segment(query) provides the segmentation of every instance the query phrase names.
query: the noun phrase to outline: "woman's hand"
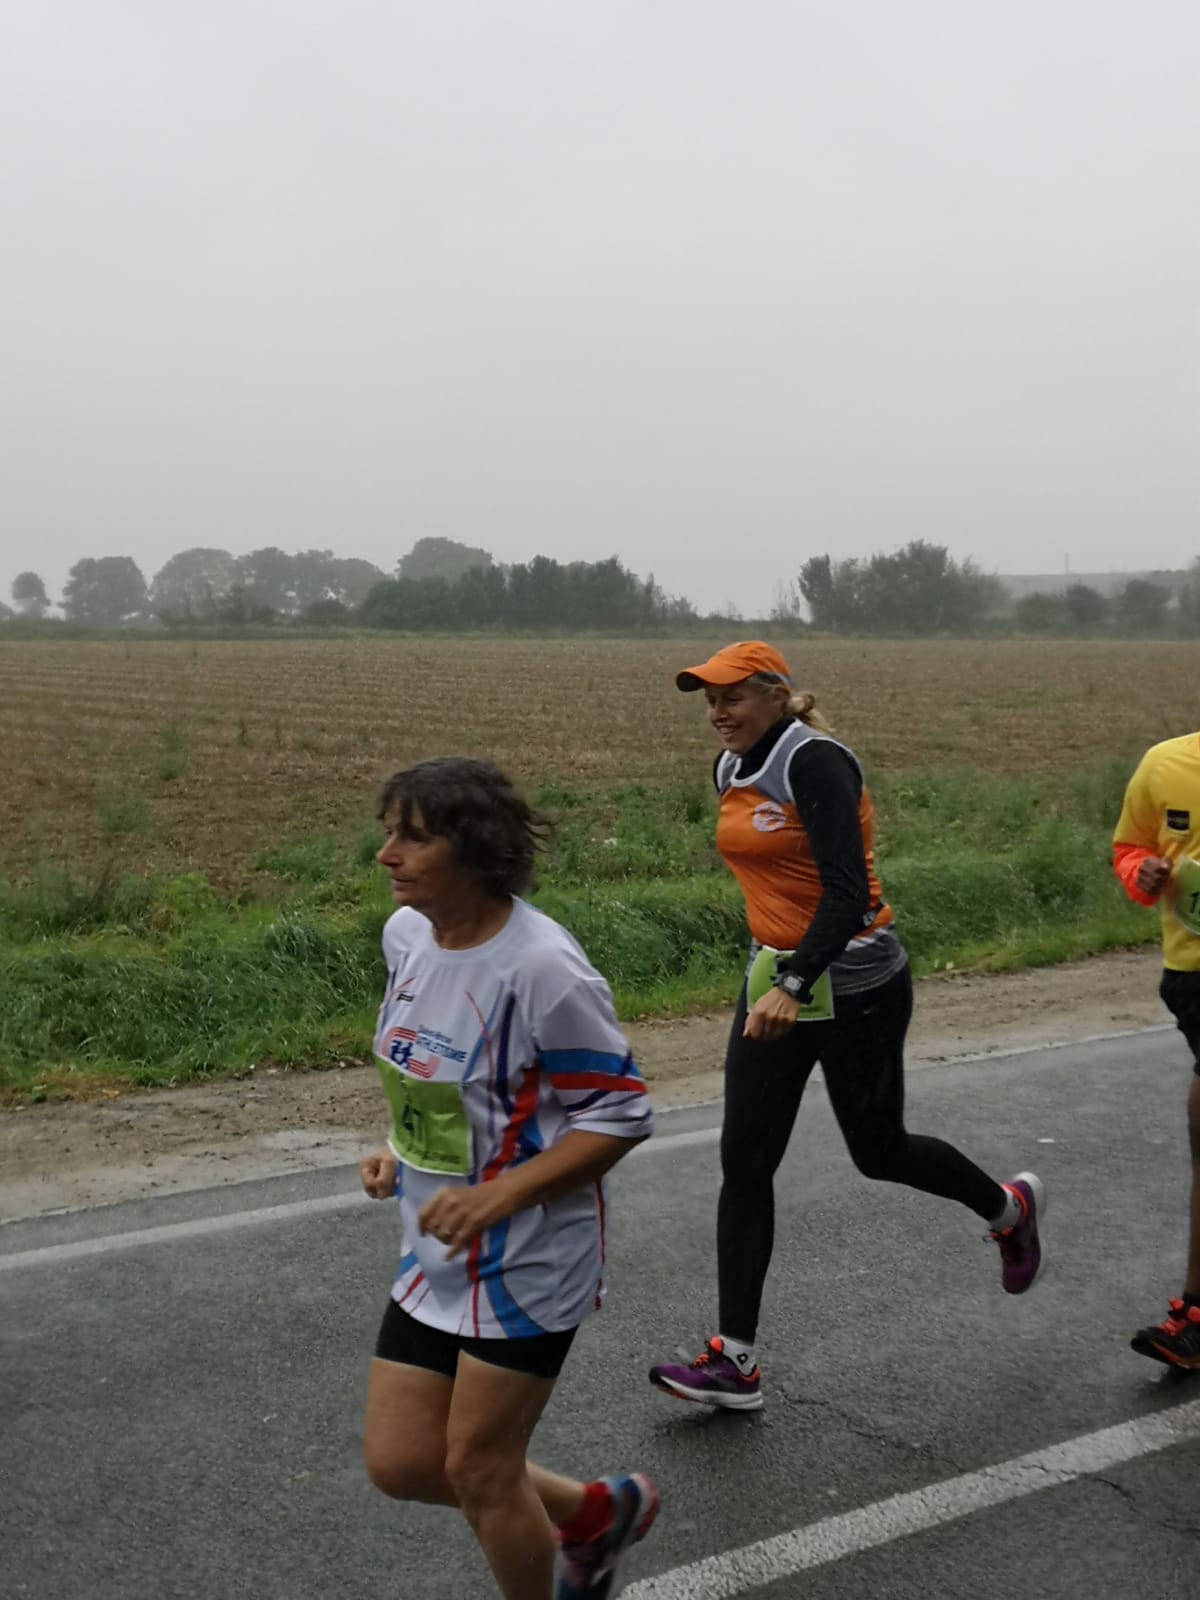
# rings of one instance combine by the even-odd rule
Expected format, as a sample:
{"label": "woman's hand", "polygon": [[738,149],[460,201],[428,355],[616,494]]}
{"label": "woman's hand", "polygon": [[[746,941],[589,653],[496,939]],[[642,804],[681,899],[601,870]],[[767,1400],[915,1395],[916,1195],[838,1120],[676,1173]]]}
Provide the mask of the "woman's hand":
{"label": "woman's hand", "polygon": [[772,987],[756,1003],[747,1015],[743,1032],[745,1037],[763,1042],[772,1042],[785,1036],[797,1022],[801,1008],[799,1001],[789,996],[780,989]]}
{"label": "woman's hand", "polygon": [[436,1192],[420,1211],[418,1221],[422,1234],[429,1234],[448,1246],[445,1259],[450,1261],[490,1227],[510,1213],[510,1208],[505,1206],[500,1180],[487,1184],[459,1187],[446,1187]]}
{"label": "woman's hand", "polygon": [[1148,856],[1139,865],[1135,880],[1137,889],[1145,894],[1157,897],[1164,889],[1171,873],[1171,861],[1164,857]]}
{"label": "woman's hand", "polygon": [[382,1200],[393,1197],[396,1189],[398,1162],[389,1149],[385,1148],[361,1159],[359,1163],[360,1180],[365,1191],[372,1199]]}

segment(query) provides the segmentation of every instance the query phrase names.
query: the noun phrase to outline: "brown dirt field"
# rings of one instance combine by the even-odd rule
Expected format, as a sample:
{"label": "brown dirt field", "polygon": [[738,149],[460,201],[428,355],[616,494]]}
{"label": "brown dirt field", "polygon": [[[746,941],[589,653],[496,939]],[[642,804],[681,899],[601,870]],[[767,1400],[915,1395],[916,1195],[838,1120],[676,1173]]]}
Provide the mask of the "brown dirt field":
{"label": "brown dirt field", "polygon": [[[57,1209],[96,1205],[353,1161],[380,1137],[382,1097],[373,1068],[356,1067],[341,1071],[276,1073],[196,1088],[131,1094],[100,1102],[35,1106],[0,1112],[0,1222]],[[1170,1023],[1157,997],[1158,952],[1111,954],[1075,964],[1019,974],[937,976],[920,982],[908,1061],[917,1069],[958,1057],[1078,1039]],[[660,1107],[717,1099],[728,1012],[680,1020],[633,1024],[627,1032]],[[1181,1045],[1180,1116],[1187,1070]],[[919,1085],[911,1098],[919,1108]]]}
{"label": "brown dirt field", "polygon": [[[13,641],[0,644],[0,739],[7,759],[0,794],[0,870],[23,873],[39,854],[87,867],[111,855],[118,864],[203,870],[224,884],[247,880],[256,848],[273,837],[333,830],[351,836],[370,821],[378,781],[397,766],[438,752],[488,754],[532,786],[551,778],[584,788],[630,781],[694,781],[707,771],[712,739],[696,700],[673,691],[672,674],[725,640],[592,641],[423,639],[382,635],[321,640],[187,641]],[[905,771],[976,767],[1065,774],[1103,754],[1135,751],[1195,723],[1195,685],[1200,679],[1200,642],[889,642],[780,641],[798,676],[870,766]],[[172,777],[166,746],[174,729],[186,748],[186,769]]]}

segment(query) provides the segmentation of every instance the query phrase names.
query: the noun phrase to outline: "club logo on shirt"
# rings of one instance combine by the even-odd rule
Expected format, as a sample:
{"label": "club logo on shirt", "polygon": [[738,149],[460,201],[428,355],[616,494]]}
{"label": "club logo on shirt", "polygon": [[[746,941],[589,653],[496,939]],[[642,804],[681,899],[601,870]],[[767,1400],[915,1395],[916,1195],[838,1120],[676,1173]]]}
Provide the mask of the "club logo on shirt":
{"label": "club logo on shirt", "polygon": [[764,833],[772,833],[783,830],[788,823],[783,807],[773,801],[764,801],[757,806],[752,814],[751,821],[755,830]]}
{"label": "club logo on shirt", "polygon": [[1184,833],[1190,832],[1191,823],[1190,810],[1169,808],[1166,812],[1166,825],[1169,831]]}
{"label": "club logo on shirt", "polygon": [[410,1029],[394,1027],[384,1036],[383,1047],[387,1058],[403,1071],[419,1078],[429,1079],[435,1076],[439,1061],[435,1055],[426,1060],[416,1059],[413,1053],[418,1041],[418,1034]]}
{"label": "club logo on shirt", "polygon": [[[455,1046],[448,1036],[436,1030],[423,1028],[416,1029],[394,1026],[384,1034],[381,1053],[406,1073],[424,1079],[435,1077],[443,1061],[461,1065],[467,1062],[467,1052]],[[422,1052],[422,1057],[415,1054],[418,1049]]]}

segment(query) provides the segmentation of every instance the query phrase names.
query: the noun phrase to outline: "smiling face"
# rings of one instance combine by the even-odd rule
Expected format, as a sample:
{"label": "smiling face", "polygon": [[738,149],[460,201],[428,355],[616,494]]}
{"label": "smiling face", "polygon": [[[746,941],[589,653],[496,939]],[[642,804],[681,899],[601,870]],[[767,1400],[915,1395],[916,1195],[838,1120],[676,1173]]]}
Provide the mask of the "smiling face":
{"label": "smiling face", "polygon": [[785,713],[790,691],[782,684],[763,684],[748,678],[728,686],[705,686],[705,694],[710,722],[729,751],[738,755],[746,754],[757,742]]}
{"label": "smiling face", "polygon": [[410,907],[436,920],[438,911],[467,895],[479,896],[480,887],[456,860],[452,842],[449,838],[429,833],[425,828],[419,810],[414,806],[407,828],[394,810],[383,817],[387,838],[375,858],[388,874],[395,905]]}

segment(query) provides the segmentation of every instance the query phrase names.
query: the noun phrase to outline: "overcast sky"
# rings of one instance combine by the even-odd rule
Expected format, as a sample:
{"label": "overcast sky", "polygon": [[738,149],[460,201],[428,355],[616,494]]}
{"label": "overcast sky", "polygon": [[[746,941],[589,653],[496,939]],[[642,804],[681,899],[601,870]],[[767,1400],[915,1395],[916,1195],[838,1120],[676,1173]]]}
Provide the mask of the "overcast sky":
{"label": "overcast sky", "polygon": [[499,560],[620,558],[701,604],[762,610],[807,554],[862,555],[922,535],[993,571],[1032,572],[1182,565],[1200,550],[1200,34],[1191,0],[230,0],[5,0],[0,19],[0,444],[1,594],[23,566],[42,571],[54,594],[82,555],[132,554],[149,577],[169,554],[190,545],[328,547],[390,567],[423,534],[485,545]]}

